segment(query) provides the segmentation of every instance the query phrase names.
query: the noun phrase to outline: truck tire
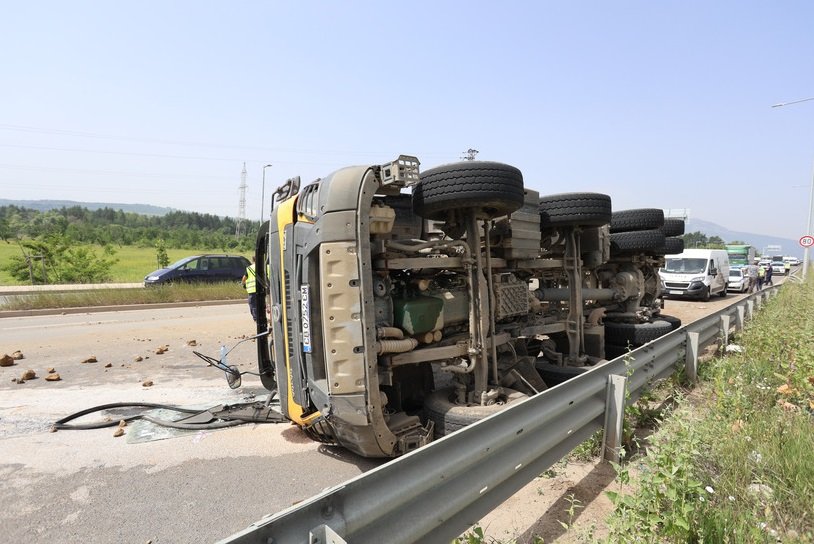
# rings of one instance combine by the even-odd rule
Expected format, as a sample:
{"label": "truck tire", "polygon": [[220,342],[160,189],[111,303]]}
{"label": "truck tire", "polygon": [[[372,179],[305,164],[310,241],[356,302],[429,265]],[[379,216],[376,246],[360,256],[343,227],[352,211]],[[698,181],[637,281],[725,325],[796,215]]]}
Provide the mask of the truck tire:
{"label": "truck tire", "polygon": [[685,223],[683,219],[669,218],[665,218],[663,225],[661,229],[665,236],[669,237],[682,236],[685,232]]}
{"label": "truck tire", "polygon": [[684,240],[676,237],[668,236],[665,240],[665,255],[676,255],[684,252]]}
{"label": "truck tire", "polygon": [[561,193],[563,194],[548,195],[540,198],[539,208],[541,229],[549,227],[574,226],[601,226],[609,223],[612,213],[611,196],[598,193]]}
{"label": "truck tire", "polygon": [[616,358],[627,354],[631,350],[636,349],[632,346],[630,347],[606,343],[605,346],[605,356],[607,360],[611,360]]}
{"label": "truck tire", "polygon": [[665,238],[663,234],[660,230],[642,230],[644,231],[622,232],[615,233],[610,235],[610,248],[611,256],[623,255],[627,255],[635,253],[656,254],[665,250]]}
{"label": "truck tire", "polygon": [[682,322],[679,318],[672,316],[663,314],[659,314],[655,319],[660,320],[670,323],[673,331],[681,327]]}
{"label": "truck tire", "polygon": [[664,220],[663,210],[645,208],[643,209],[635,209],[613,212],[610,224],[610,233],[616,233],[657,229],[663,228]]}
{"label": "truck tire", "polygon": [[424,405],[424,412],[426,417],[434,422],[434,432],[435,438],[440,438],[505,409],[510,403],[529,398],[526,394],[506,388],[502,389],[506,393],[503,403],[484,406],[479,405],[465,406],[457,404],[451,400],[455,396],[454,388],[449,387],[435,391],[425,398]]}
{"label": "truck tire", "polygon": [[572,378],[580,375],[591,369],[592,367],[559,366],[551,363],[543,363],[539,362],[534,364],[536,369],[548,387],[552,387],[562,383]]}
{"label": "truck tire", "polygon": [[522,174],[519,169],[504,163],[480,161],[464,161],[440,166],[421,173],[419,183],[415,186],[412,196],[412,206],[415,213],[423,218],[435,220],[444,220],[449,210],[466,208],[473,209],[480,218],[492,218],[510,214],[524,205],[525,194]]}
{"label": "truck tire", "polygon": [[656,320],[646,323],[630,323],[607,321],[604,322],[606,342],[612,345],[623,346],[628,344],[637,347],[662,336],[672,331],[673,327],[667,320]]}

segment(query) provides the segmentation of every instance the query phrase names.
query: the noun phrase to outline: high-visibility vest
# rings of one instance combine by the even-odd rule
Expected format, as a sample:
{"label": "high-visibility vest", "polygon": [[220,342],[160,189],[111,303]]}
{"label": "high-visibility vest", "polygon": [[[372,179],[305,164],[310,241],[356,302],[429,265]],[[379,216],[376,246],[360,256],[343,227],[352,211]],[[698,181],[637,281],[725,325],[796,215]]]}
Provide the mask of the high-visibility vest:
{"label": "high-visibility vest", "polygon": [[246,290],[248,294],[256,293],[256,282],[255,265],[253,262],[246,270]]}
{"label": "high-visibility vest", "polygon": [[758,272],[758,276],[762,279],[765,275],[765,269],[764,267],[760,267]]}

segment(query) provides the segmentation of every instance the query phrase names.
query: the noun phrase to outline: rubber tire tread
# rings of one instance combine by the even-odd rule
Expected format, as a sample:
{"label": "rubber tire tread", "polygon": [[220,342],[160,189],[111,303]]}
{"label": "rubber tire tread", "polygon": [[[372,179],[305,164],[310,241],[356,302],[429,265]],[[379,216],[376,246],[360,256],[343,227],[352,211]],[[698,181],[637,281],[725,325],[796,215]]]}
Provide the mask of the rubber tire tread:
{"label": "rubber tire tread", "polygon": [[610,234],[610,248],[611,256],[620,255],[627,255],[635,253],[656,254],[663,254],[665,246],[665,238],[663,234],[660,230],[646,230],[642,231],[622,232]]}
{"label": "rubber tire tread", "polygon": [[673,331],[681,327],[682,322],[679,318],[672,316],[664,314],[659,314],[657,318],[658,320],[665,321],[671,324]]}
{"label": "rubber tire tread", "polygon": [[[605,343],[605,358],[608,360],[612,360],[623,355],[628,354],[629,350],[627,346],[622,346],[613,344]],[[631,345],[630,350],[636,349]]]}
{"label": "rubber tire tread", "polygon": [[632,209],[613,212],[610,224],[610,233],[637,231],[656,229],[660,229],[664,223],[664,214],[662,209],[641,208],[643,209]]}
{"label": "rubber tire tread", "polygon": [[436,439],[456,431],[503,410],[509,406],[513,400],[518,400],[528,398],[525,394],[504,388],[509,395],[509,401],[502,405],[476,406],[470,406],[466,407],[455,404],[450,399],[454,394],[454,388],[444,388],[433,392],[424,399],[424,415],[435,423],[434,434]]}
{"label": "rubber tire tread", "polygon": [[606,342],[615,345],[629,345],[637,347],[673,331],[672,324],[665,320],[658,319],[651,322],[645,323],[631,323],[604,321]]}
{"label": "rubber tire tread", "polygon": [[467,208],[477,209],[481,217],[492,218],[510,214],[524,205],[525,193],[522,172],[515,167],[503,163],[484,161],[464,161],[439,166],[421,173],[419,183],[415,186],[412,196],[412,206],[414,213],[426,219],[443,220],[449,210]]}
{"label": "rubber tire tread", "polygon": [[539,210],[541,228],[567,226],[601,226],[609,223],[612,215],[612,204],[610,195],[598,193],[560,193],[562,194],[548,195],[540,198]]}
{"label": "rubber tire tread", "polygon": [[678,238],[670,236],[665,238],[665,255],[676,255],[684,252],[684,241],[682,238]]}
{"label": "rubber tire tread", "polygon": [[537,362],[535,365],[536,370],[549,388],[559,384],[563,383],[572,378],[580,375],[594,367],[588,367],[560,366],[550,363],[545,363]]}
{"label": "rubber tire tread", "polygon": [[665,218],[663,225],[661,229],[665,236],[669,237],[680,236],[685,233],[685,223],[683,219],[671,218]]}

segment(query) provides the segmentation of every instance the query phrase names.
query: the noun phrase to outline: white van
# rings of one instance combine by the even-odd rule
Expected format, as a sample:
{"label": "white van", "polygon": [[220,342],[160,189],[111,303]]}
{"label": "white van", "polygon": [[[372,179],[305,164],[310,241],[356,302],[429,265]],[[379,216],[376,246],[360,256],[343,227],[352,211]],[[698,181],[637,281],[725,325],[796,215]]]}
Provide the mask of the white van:
{"label": "white van", "polygon": [[665,256],[665,265],[659,272],[662,284],[662,297],[679,297],[698,298],[708,302],[711,295],[726,296],[729,276],[729,262],[726,250],[704,249],[687,249],[681,254]]}

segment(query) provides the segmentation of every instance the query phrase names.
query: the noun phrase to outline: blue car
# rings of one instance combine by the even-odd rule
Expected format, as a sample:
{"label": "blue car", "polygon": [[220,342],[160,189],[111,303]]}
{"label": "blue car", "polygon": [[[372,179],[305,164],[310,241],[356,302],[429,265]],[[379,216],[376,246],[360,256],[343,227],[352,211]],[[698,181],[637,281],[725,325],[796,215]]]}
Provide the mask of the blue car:
{"label": "blue car", "polygon": [[186,257],[165,268],[154,271],[147,275],[144,279],[145,286],[177,282],[209,282],[240,281],[250,263],[248,259],[242,256],[238,256],[222,254],[208,254]]}

